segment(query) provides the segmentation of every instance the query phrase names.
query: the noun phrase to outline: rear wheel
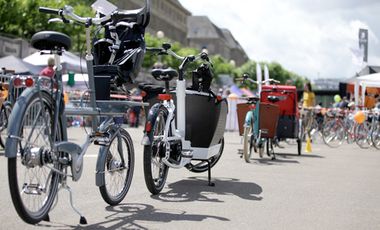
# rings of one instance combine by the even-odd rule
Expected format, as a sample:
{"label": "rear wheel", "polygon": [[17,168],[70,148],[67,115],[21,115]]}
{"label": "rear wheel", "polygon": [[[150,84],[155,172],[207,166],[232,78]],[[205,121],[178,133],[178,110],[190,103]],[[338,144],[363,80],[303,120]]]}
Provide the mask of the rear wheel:
{"label": "rear wheel", "polygon": [[362,122],[364,123],[358,124],[357,124],[354,130],[354,135],[356,144],[357,144],[360,148],[367,149],[372,145],[371,136],[370,126],[370,122],[366,121]]}
{"label": "rear wheel", "polygon": [[127,131],[123,129],[119,129],[118,134],[113,136],[110,142],[110,146],[107,146],[105,159],[104,160],[104,171],[103,176],[105,183],[104,185],[99,187],[100,192],[105,202],[111,205],[116,205],[120,203],[125,197],[130,187],[132,180],[134,168],[134,151],[132,139]]}
{"label": "rear wheel", "polygon": [[150,145],[144,146],[144,172],[145,182],[148,189],[152,194],[156,194],[160,193],[163,188],[165,184],[168,173],[168,167],[163,161],[164,156],[165,158],[166,144],[162,141],[164,134],[168,113],[168,112],[165,108],[161,107],[158,111],[153,120],[151,121],[152,129],[149,134]]}
{"label": "rear wheel", "polygon": [[322,137],[324,142],[330,147],[334,148],[339,147],[342,143],[345,137],[345,131],[343,125],[336,119],[335,119],[328,121],[324,126],[322,132]]}
{"label": "rear wheel", "polygon": [[[12,131],[12,138],[7,140],[6,149],[6,155],[16,154],[16,157],[8,158],[8,178],[10,191],[13,203],[18,214],[24,221],[30,224],[35,224],[41,221],[47,216],[56,195],[60,176],[54,170],[63,170],[57,162],[59,155],[53,151],[54,142],[63,140],[62,131],[62,124],[60,119],[56,128],[56,141],[52,140],[53,121],[54,111],[54,100],[47,94],[41,91],[42,97],[42,102],[39,98],[39,93],[28,93],[24,98],[20,97],[14,108],[14,113],[10,118],[9,127]],[[15,153],[9,151],[17,151]]]}
{"label": "rear wheel", "polygon": [[11,104],[6,102],[2,104],[0,111],[0,146],[4,148],[5,146],[7,135],[7,129],[9,118],[12,108]]}

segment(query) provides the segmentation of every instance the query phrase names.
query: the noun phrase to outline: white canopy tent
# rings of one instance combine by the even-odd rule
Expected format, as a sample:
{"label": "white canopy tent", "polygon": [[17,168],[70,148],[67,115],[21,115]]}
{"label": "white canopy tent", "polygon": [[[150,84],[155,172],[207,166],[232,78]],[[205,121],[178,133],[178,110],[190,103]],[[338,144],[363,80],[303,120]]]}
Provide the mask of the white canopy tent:
{"label": "white canopy tent", "polygon": [[[86,62],[84,59],[82,59],[78,56],[70,52],[66,51],[62,53],[61,60],[64,72],[67,72],[71,71],[77,73],[87,73]],[[41,55],[40,52],[36,52],[26,57],[22,60],[33,65],[46,67],[48,62],[48,59],[54,55]]]}
{"label": "white canopy tent", "polygon": [[362,102],[362,106],[364,106],[365,100],[365,96],[366,88],[369,87],[376,87],[380,88],[380,73],[374,73],[376,74],[365,75],[358,77],[355,80],[355,86],[354,90],[355,98],[355,104],[356,106],[359,105],[359,95],[360,85],[362,88],[361,94]]}

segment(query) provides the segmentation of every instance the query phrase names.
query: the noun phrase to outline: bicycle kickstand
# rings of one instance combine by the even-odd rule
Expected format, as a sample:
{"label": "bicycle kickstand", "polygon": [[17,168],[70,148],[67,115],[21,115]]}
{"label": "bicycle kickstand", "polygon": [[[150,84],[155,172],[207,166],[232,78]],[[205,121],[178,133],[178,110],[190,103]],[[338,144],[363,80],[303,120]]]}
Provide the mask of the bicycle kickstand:
{"label": "bicycle kickstand", "polygon": [[66,184],[68,183],[63,183],[62,185],[62,189],[64,189],[68,191],[70,196],[70,204],[73,210],[79,215],[80,215],[80,224],[84,224],[83,225],[87,224],[87,222],[86,218],[82,215],[80,211],[74,207],[73,200],[73,196],[71,188]]}
{"label": "bicycle kickstand", "polygon": [[208,170],[208,186],[214,187],[215,185],[215,183],[211,182],[211,169],[210,160],[207,160]]}

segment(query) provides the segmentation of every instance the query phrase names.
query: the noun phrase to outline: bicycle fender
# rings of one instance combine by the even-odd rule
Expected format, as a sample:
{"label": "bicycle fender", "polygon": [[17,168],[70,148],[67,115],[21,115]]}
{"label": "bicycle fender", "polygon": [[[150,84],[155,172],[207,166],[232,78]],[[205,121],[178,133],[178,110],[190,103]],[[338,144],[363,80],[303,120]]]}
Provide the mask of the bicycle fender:
{"label": "bicycle fender", "polygon": [[21,128],[21,122],[13,122],[13,120],[17,120],[21,112],[21,111],[25,110],[25,108],[27,105],[27,99],[37,90],[32,90],[35,88],[27,88],[22,92],[21,96],[19,96],[12,110],[8,123],[8,135],[5,148],[5,157],[11,158],[15,158],[17,154],[17,147],[16,143],[20,140],[15,136]]}
{"label": "bicycle fender", "polygon": [[[98,187],[105,185],[105,183],[103,175],[105,171],[105,163],[108,150],[108,146],[101,146],[99,149],[99,153],[97,158],[96,169],[95,182]],[[113,135],[118,131],[113,130],[112,132],[112,136]]]}
{"label": "bicycle fender", "polygon": [[[16,136],[18,132],[21,128],[22,122],[15,122],[12,120],[18,121],[19,115],[25,110],[28,105],[28,99],[34,94],[38,92],[38,88],[26,88],[19,97],[18,97],[16,102],[12,109],[11,116],[10,114],[9,121],[8,132],[5,150],[5,157],[12,158],[16,157],[17,153],[17,149],[16,144],[20,137]],[[46,90],[42,89],[40,89],[41,92],[46,94],[50,94],[50,92]],[[66,134],[65,130],[61,130],[64,132],[63,135],[64,140],[66,140]],[[65,117],[62,113],[60,118]]]}
{"label": "bicycle fender", "polygon": [[[149,122],[152,126],[154,125],[157,115],[158,110],[161,108],[161,104],[160,103],[156,103],[158,104],[153,105],[149,111],[147,118],[147,123]],[[146,127],[144,131],[148,136],[150,132],[150,130],[146,130]]]}
{"label": "bicycle fender", "polygon": [[99,149],[99,153],[97,158],[96,169],[95,182],[98,187],[105,185],[105,181],[103,176],[102,175],[105,171],[105,166],[104,161],[106,160],[106,156],[108,148],[105,146],[101,146]]}

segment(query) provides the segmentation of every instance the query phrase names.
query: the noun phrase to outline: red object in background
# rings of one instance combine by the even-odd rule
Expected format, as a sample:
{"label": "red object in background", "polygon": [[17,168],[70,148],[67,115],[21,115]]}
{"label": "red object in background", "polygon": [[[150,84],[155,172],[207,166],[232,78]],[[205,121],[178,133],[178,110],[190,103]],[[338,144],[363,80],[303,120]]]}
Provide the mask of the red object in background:
{"label": "red object in background", "polygon": [[[278,114],[281,116],[288,115],[292,116],[291,115],[299,117],[298,104],[297,106],[298,101],[297,96],[297,90],[295,86],[281,85],[266,85],[262,86],[262,91],[260,97],[260,102],[275,104],[279,106],[280,113]],[[272,102],[268,100],[268,96],[274,96],[279,98],[279,101],[275,102]]]}

